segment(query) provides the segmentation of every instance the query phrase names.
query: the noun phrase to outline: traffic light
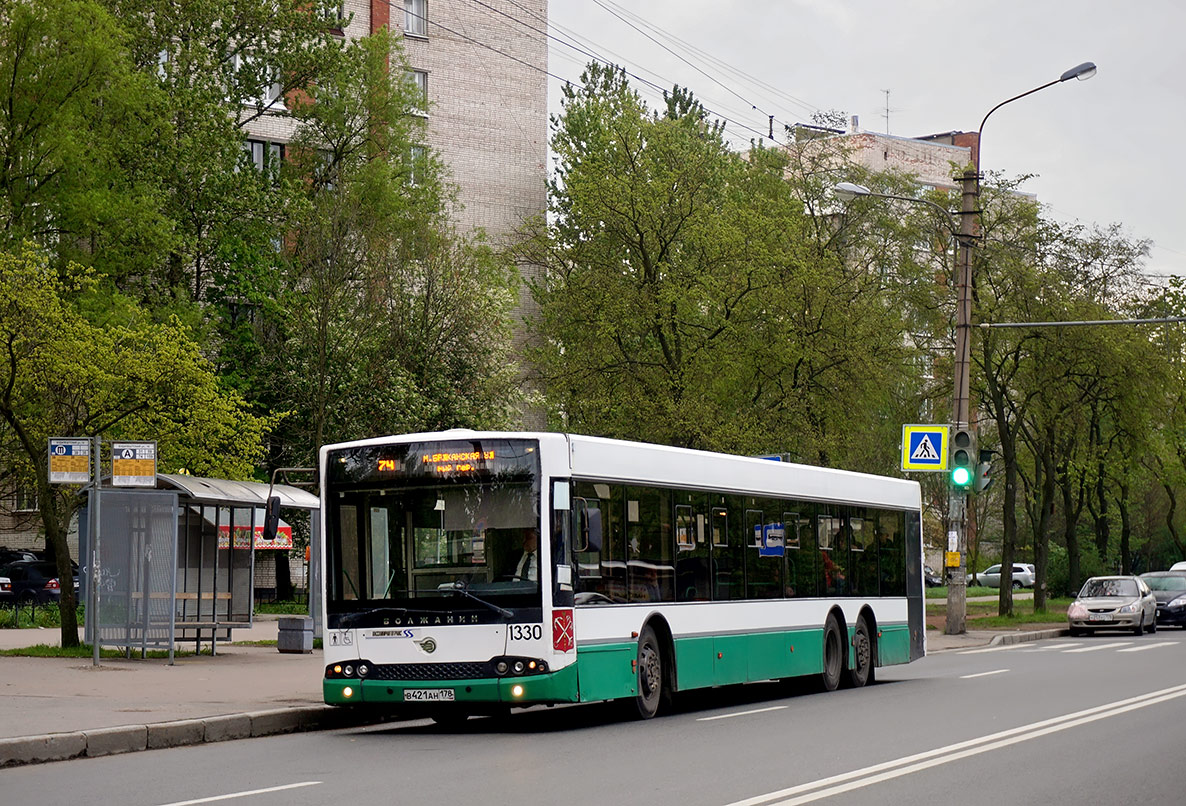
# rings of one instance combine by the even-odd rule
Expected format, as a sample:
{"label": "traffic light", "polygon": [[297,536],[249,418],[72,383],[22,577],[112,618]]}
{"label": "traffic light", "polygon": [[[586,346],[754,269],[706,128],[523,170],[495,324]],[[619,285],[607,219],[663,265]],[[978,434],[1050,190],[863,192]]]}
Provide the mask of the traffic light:
{"label": "traffic light", "polygon": [[988,449],[979,449],[979,462],[976,469],[975,480],[975,491],[982,492],[989,488],[994,480],[991,476],[992,464],[992,457],[995,452]]}
{"label": "traffic light", "polygon": [[972,456],[975,452],[975,441],[972,430],[965,428],[957,428],[953,430],[950,469],[950,476],[953,487],[962,490],[968,490],[974,482],[974,469]]}

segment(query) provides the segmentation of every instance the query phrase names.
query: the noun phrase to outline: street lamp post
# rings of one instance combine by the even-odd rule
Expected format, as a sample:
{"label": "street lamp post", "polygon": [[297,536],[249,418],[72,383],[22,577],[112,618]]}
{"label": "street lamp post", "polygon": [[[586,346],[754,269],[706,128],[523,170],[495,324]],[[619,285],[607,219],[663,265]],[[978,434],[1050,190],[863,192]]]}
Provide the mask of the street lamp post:
{"label": "street lamp post", "polygon": [[[989,117],[1003,106],[1052,86],[1072,79],[1085,80],[1095,75],[1097,68],[1093,62],[1085,62],[1063,72],[1059,78],[1007,99],[992,107],[984,117],[976,134],[971,168],[963,172],[960,217],[960,258],[959,262],[953,402],[953,420],[957,429],[970,427],[969,383],[970,369],[971,303],[972,276],[971,249],[978,230],[980,183],[980,158],[983,129]],[[959,566],[948,586],[948,594],[945,633],[951,635],[966,633],[967,492],[949,484],[949,537],[953,531],[959,555]]]}
{"label": "street lamp post", "polygon": [[[955,430],[966,429],[970,424],[969,396],[972,268],[971,252],[978,230],[980,182],[980,153],[981,135],[988,118],[1000,107],[1049,87],[1072,79],[1085,80],[1096,74],[1095,63],[1085,62],[1064,72],[1059,78],[998,103],[983,118],[973,146],[971,166],[963,172],[958,234],[959,256],[956,281],[957,289],[954,374],[953,383],[953,422]],[[945,634],[952,635],[966,633],[966,615],[967,493],[948,478],[948,537],[953,538],[959,558],[959,565],[949,579]],[[874,193],[868,189],[852,183],[841,183],[834,188],[835,195],[843,201],[849,201],[858,196],[872,196],[928,204],[944,213],[949,224],[954,225],[949,211],[928,200]]]}

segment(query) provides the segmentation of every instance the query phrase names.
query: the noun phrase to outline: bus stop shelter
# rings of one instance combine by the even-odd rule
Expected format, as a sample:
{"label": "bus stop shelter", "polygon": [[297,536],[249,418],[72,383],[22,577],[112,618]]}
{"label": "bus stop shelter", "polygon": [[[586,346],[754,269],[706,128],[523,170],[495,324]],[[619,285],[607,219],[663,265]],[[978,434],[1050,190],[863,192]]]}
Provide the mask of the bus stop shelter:
{"label": "bus stop shelter", "polygon": [[[321,556],[317,496],[298,487],[157,473],[155,488],[102,488],[100,492],[96,574],[99,597],[98,619],[86,618],[86,639],[103,645],[143,651],[149,648],[167,648],[170,652],[178,642],[193,640],[198,650],[206,640],[216,654],[218,640],[229,640],[233,629],[252,625],[254,604],[254,550],[262,539],[263,514],[269,494],[278,497],[289,521],[294,520],[293,511],[307,515],[312,558]],[[88,532],[90,500],[80,515],[80,582],[84,601],[90,602],[92,547]],[[313,565],[309,588],[311,614],[320,614],[319,569]]]}

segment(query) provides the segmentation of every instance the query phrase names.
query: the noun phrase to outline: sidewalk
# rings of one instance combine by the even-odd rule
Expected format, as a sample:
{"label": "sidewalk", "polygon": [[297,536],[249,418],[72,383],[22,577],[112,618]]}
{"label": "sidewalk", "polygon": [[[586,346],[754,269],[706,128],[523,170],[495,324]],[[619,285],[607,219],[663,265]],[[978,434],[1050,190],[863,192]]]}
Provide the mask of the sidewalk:
{"label": "sidewalk", "polygon": [[[240,646],[219,643],[217,655],[177,657],[172,667],[165,659],[131,660],[102,658],[97,668],[90,658],[0,657],[0,766],[90,756],[374,722],[374,716],[363,719],[349,710],[323,705],[321,686],[323,667],[321,650],[306,654],[280,653],[275,646]],[[40,644],[60,645],[60,632],[55,629],[0,630],[0,648],[18,648]],[[262,616],[250,629],[234,630],[232,641],[277,640],[278,619]]]}
{"label": "sidewalk", "polygon": [[[89,658],[0,657],[0,767],[301,731],[375,723],[381,718],[323,705],[321,687],[323,663],[320,649],[310,654],[281,654],[275,646],[255,647],[220,643],[217,656],[178,657],[172,667],[164,659],[134,660],[102,658],[97,668]],[[927,635],[929,653],[1052,637],[1058,629],[1029,632],[978,630],[950,637],[931,629]],[[0,630],[0,648],[18,648],[40,644],[59,644],[59,630]],[[277,617],[261,616],[251,628],[233,632],[234,642],[277,639]]]}

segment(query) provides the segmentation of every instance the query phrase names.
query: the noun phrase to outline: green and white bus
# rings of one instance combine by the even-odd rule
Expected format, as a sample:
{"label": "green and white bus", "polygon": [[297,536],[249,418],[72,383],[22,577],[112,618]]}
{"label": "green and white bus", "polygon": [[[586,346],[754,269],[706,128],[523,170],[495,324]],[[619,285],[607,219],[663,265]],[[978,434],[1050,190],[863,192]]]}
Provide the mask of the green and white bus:
{"label": "green and white bus", "polygon": [[919,486],[917,482],[774,461],[560,433],[450,431],[379,438],[327,446],[320,453],[324,557],[324,698],[328,704],[385,706],[422,702],[441,721],[518,706],[625,699],[643,719],[655,715],[676,691],[773,679],[818,675],[825,689],[869,683],[876,667],[911,662],[925,653]]}

